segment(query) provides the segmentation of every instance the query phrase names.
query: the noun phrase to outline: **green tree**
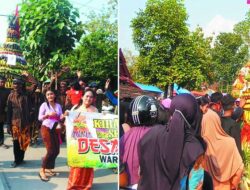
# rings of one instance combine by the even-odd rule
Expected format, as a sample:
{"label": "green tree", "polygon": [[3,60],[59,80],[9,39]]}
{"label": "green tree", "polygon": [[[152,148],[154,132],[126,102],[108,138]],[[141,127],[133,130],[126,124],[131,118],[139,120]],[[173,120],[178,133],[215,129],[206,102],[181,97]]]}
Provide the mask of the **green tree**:
{"label": "green tree", "polygon": [[250,50],[250,10],[249,10],[246,15],[246,18],[242,21],[236,24],[234,28],[234,32],[235,32],[241,36],[244,42],[248,47]]}
{"label": "green tree", "polygon": [[190,32],[189,36],[185,39],[181,45],[174,51],[174,56],[172,60],[172,65],[170,65],[173,75],[171,76],[173,81],[174,81],[178,84],[183,84],[189,89],[197,89],[201,87],[201,83],[205,82],[212,83],[214,78],[213,70],[211,66],[212,65],[211,48],[210,46],[212,38],[204,38],[204,34],[201,28],[199,26],[194,32]]}
{"label": "green tree", "polygon": [[79,40],[83,33],[82,24],[77,19],[79,15],[78,11],[72,6],[68,0],[38,0],[40,1],[32,0],[24,0],[21,5],[20,16],[21,40],[21,44],[24,51],[24,54],[30,67],[30,70],[36,78],[43,80],[50,72],[55,72],[61,69],[61,63],[64,58],[74,47],[76,42]]}
{"label": "green tree", "polygon": [[138,56],[134,55],[132,51],[127,49],[123,49],[122,52],[123,50],[124,58],[125,56],[127,66],[130,67],[136,63],[137,57]]}
{"label": "green tree", "polygon": [[220,33],[216,38],[214,47],[212,50],[213,65],[215,77],[216,81],[225,82],[225,80],[228,84],[232,84],[234,79],[235,79],[237,73],[244,64],[246,63],[248,55],[248,47],[245,45],[243,40],[239,34],[233,33]]}
{"label": "green tree", "polygon": [[104,9],[102,13],[98,15],[94,13],[89,14],[89,19],[84,25],[84,29],[86,32],[83,36],[79,44],[75,50],[64,60],[64,65],[69,66],[74,73],[78,69],[83,72],[84,77],[88,80],[93,80],[102,81],[108,78],[117,78],[117,53],[118,45],[117,36],[118,29],[116,16],[117,12],[117,6],[113,5],[118,3],[115,1],[111,1],[108,9]]}
{"label": "green tree", "polygon": [[198,29],[194,33],[190,33],[186,24],[187,16],[183,1],[179,0],[148,0],[146,6],[145,10],[141,10],[137,13],[137,17],[132,20],[133,35],[133,39],[137,49],[139,50],[140,55],[136,64],[135,67],[139,69],[137,74],[140,78],[139,82],[151,84],[155,84],[160,87],[164,87],[167,85],[175,82],[182,86],[189,88],[194,88],[199,86],[202,81],[206,80],[207,73],[212,74],[206,70],[210,67],[208,67],[211,62],[209,55],[210,48],[209,43],[209,39],[204,39],[202,29]]}
{"label": "green tree", "polygon": [[133,54],[133,52],[127,49],[123,49],[123,54],[125,58],[127,67],[131,76],[132,77],[134,81],[139,81],[140,79],[140,77],[138,75],[138,67],[137,69],[136,64],[138,61],[138,56]]}

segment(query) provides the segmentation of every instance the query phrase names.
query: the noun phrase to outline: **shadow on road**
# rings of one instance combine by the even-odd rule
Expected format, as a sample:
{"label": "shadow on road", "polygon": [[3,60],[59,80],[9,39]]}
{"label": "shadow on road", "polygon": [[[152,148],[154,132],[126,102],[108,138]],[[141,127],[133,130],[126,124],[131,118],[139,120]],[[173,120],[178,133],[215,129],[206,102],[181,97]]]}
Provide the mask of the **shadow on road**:
{"label": "shadow on road", "polygon": [[[39,170],[40,166],[41,168],[42,159],[41,157],[41,160],[25,160],[25,163],[24,163],[16,167],[18,168],[22,168],[33,169],[37,168]],[[67,159],[64,157],[58,157],[56,160],[55,168],[58,167],[68,166],[67,165]],[[11,168],[11,163],[14,161],[9,161],[10,160],[6,161],[0,161],[0,167],[3,168]]]}
{"label": "shadow on road", "polygon": [[92,188],[90,189],[93,190],[117,190],[118,188],[117,183],[96,183],[98,184],[93,184]]}
{"label": "shadow on road", "polygon": [[38,175],[38,172],[6,172],[1,174],[2,176],[2,180],[4,183],[5,190],[27,189],[44,190],[49,190],[54,189],[59,185],[54,182],[54,183],[52,182],[54,181],[51,177],[49,182],[45,182],[41,181]]}

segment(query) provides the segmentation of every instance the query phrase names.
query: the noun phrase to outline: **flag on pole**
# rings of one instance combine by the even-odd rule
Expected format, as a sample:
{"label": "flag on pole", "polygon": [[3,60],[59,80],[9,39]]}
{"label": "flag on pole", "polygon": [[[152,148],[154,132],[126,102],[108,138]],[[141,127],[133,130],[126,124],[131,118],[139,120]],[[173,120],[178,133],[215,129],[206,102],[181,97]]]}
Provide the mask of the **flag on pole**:
{"label": "flag on pole", "polygon": [[20,30],[19,19],[18,6],[16,6],[16,10],[15,15],[16,19],[15,17],[16,21],[15,19],[16,23],[16,31],[18,32],[18,36],[20,39]]}

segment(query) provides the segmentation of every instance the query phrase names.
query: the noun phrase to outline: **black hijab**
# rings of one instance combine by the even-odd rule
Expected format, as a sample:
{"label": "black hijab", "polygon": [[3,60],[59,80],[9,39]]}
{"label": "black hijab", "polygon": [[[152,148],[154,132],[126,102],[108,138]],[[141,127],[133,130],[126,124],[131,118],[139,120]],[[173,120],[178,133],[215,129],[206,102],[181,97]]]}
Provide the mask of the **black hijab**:
{"label": "black hijab", "polygon": [[138,147],[139,153],[139,158],[141,173],[141,178],[139,183],[138,190],[164,190],[162,189],[171,190],[180,190],[180,181],[184,176],[188,174],[189,170],[193,165],[198,157],[205,152],[202,140],[197,133],[200,127],[199,117],[201,117],[198,105],[194,97],[188,94],[182,94],[175,97],[172,101],[170,111],[172,117],[169,123],[168,127],[160,127],[154,128],[147,133],[141,140]]}

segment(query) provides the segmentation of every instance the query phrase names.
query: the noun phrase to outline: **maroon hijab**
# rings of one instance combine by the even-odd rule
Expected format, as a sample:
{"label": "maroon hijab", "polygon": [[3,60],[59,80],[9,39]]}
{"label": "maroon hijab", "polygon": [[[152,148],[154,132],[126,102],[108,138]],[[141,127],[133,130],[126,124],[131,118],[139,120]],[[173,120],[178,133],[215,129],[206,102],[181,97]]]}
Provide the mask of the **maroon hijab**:
{"label": "maroon hijab", "polygon": [[188,94],[182,94],[175,97],[172,101],[170,110],[172,117],[169,123],[168,127],[161,127],[153,128],[143,137],[139,143],[139,159],[141,175],[138,190],[164,190],[162,189],[171,190],[180,190],[180,181],[186,174],[187,176],[189,170],[193,165],[199,156],[204,153],[204,149],[203,140],[199,137],[197,137],[197,127],[201,126],[196,122],[199,121],[200,114],[198,105],[194,97]]}
{"label": "maroon hijab", "polygon": [[126,167],[126,172],[128,173],[129,181],[129,185],[137,184],[139,180],[139,168],[138,149],[137,150],[139,141],[151,128],[152,127],[147,127],[141,126],[139,127],[133,127],[121,137],[120,142],[120,150],[119,148],[120,156],[120,162],[125,163]]}

